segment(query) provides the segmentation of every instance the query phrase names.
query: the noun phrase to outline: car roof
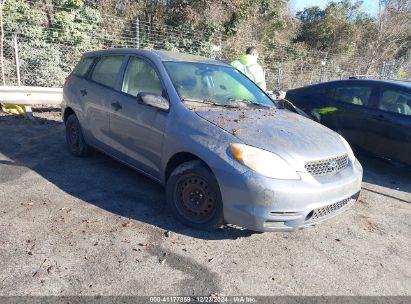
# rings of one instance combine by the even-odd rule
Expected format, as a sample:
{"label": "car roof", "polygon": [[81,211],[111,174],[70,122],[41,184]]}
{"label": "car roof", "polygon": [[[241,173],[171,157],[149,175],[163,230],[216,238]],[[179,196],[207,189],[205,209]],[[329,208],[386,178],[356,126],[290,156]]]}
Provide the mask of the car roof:
{"label": "car roof", "polygon": [[346,84],[351,82],[354,83],[366,83],[371,84],[369,83],[377,84],[381,84],[394,85],[409,89],[411,89],[411,82],[407,81],[399,80],[386,80],[366,79],[344,79],[342,80],[337,80],[319,83],[313,84],[312,86],[322,85],[327,84]]}
{"label": "car roof", "polygon": [[141,55],[146,57],[150,59],[157,59],[161,61],[178,61],[189,62],[206,63],[211,64],[224,65],[228,66],[228,64],[220,60],[207,58],[205,57],[189,54],[171,51],[155,50],[142,49],[132,48],[113,48],[109,49],[88,52],[83,55],[83,57],[91,57],[104,55],[117,54],[124,54],[131,55],[129,54]]}

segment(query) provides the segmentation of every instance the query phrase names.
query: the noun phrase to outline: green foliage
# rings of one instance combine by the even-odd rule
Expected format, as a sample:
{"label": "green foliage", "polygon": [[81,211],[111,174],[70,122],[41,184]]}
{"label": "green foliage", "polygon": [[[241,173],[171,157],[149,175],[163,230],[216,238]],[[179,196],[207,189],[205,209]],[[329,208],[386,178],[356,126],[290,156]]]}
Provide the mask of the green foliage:
{"label": "green foliage", "polygon": [[53,4],[57,6],[69,9],[74,8],[79,8],[84,6],[84,1],[80,0],[52,0]]}
{"label": "green foliage", "polygon": [[44,30],[46,24],[47,26],[47,17],[45,12],[41,10],[35,8],[31,8],[25,1],[19,0],[6,0],[4,7],[4,30],[7,32],[18,32],[23,34],[31,38],[38,38],[42,37]]}
{"label": "green foliage", "polygon": [[[84,5],[83,0],[55,0],[51,3],[57,6],[52,10],[21,0],[6,0],[4,10],[5,21],[4,28],[7,34],[18,33],[20,42],[19,53],[21,61],[22,80],[25,84],[45,86],[61,86],[65,78],[82,52],[101,45],[92,40],[94,32],[99,30],[102,19],[100,12],[96,9]],[[76,46],[69,53],[67,45]],[[76,54],[75,58],[69,54]],[[8,56],[13,56],[11,51]]]}
{"label": "green foliage", "polygon": [[[411,16],[409,0],[385,0],[385,10],[380,23],[359,10],[361,1],[349,0],[336,0],[329,3],[324,9],[314,6],[297,13],[297,19],[288,10],[289,0],[152,0],[118,0],[6,0],[4,8],[4,26],[6,38],[10,40],[10,33],[18,33],[21,47],[20,57],[24,71],[23,80],[38,85],[61,85],[64,78],[83,52],[104,47],[128,47],[136,45],[135,21],[137,17],[146,24],[139,32],[139,47],[160,48],[208,56],[216,56],[215,47],[221,45],[221,35],[224,35],[222,55],[227,59],[236,59],[244,50],[246,46],[255,45],[260,49],[260,59],[265,65],[268,77],[274,81],[280,68],[295,71],[296,79],[287,79],[288,84],[297,81],[309,66],[316,73],[322,69],[320,63],[327,56],[336,59],[327,61],[327,72],[330,77],[345,76],[342,66],[351,62],[355,56],[362,56],[368,68],[386,60],[396,59],[407,67],[398,71],[398,75],[410,75],[409,52],[411,45]],[[7,48],[5,63],[13,62],[12,53]],[[173,29],[162,26],[172,25]]]}
{"label": "green foliage", "polygon": [[22,75],[22,83],[29,85],[60,87],[63,82],[67,74],[61,69],[61,52],[52,45],[44,42],[34,41],[33,43],[22,43],[19,51],[21,62],[21,70],[25,71]]}
{"label": "green foliage", "polygon": [[359,2],[353,3],[349,0],[345,0],[338,2],[330,2],[324,10],[316,6],[308,8],[301,12],[297,12],[297,16],[301,22],[301,29],[296,41],[304,42],[311,48],[332,53],[337,54],[349,51],[355,41],[356,36],[354,34],[357,29],[357,24],[361,23],[363,18],[366,18],[364,14],[360,14],[359,9]]}
{"label": "green foliage", "polygon": [[89,7],[85,7],[83,1],[77,0],[67,0],[62,3],[64,8],[72,8],[69,10],[62,10],[55,12],[52,18],[53,25],[55,30],[49,36],[53,42],[62,43],[69,43],[81,46],[81,47],[88,46],[92,48],[90,36],[92,36],[93,32],[99,29],[102,18],[98,10]]}

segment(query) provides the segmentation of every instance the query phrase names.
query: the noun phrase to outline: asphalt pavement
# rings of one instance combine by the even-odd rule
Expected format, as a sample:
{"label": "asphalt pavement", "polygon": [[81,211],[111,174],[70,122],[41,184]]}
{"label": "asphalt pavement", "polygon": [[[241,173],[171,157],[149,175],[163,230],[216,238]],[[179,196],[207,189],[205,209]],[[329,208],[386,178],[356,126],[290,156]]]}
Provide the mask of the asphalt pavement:
{"label": "asphalt pavement", "polygon": [[411,295],[411,169],[392,165],[384,161],[368,157],[360,157],[364,170],[364,182],[359,201],[353,208],[335,218],[316,226],[290,233],[258,233],[232,226],[226,226],[214,232],[201,232],[186,227],[175,221],[165,207],[165,193],[161,186],[138,173],[98,152],[87,158],[76,158],[69,155],[65,146],[64,127],[56,108],[35,112],[36,120],[32,121],[0,115],[0,295],[333,295]]}

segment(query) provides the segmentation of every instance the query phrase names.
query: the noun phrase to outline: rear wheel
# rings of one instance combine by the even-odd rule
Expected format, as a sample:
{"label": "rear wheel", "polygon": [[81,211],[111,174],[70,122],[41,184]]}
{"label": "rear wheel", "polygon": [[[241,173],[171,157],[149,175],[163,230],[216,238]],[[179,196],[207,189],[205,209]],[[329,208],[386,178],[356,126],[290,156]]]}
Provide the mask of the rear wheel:
{"label": "rear wheel", "polygon": [[170,208],[176,218],[183,223],[194,228],[204,230],[214,230],[220,227],[223,223],[223,208],[220,190],[216,179],[212,172],[207,168],[203,162],[196,160],[181,164],[171,174],[167,182],[167,201]]}
{"label": "rear wheel", "polygon": [[79,122],[75,114],[71,114],[66,121],[66,140],[69,152],[75,156],[79,157],[83,157],[89,155],[91,151],[91,147],[85,142],[81,127]]}

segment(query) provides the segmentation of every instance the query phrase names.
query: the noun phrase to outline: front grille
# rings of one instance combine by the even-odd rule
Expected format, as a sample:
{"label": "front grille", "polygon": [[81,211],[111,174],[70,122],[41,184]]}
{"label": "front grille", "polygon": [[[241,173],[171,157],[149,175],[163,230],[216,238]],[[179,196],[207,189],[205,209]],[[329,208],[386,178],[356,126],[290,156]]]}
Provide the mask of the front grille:
{"label": "front grille", "polygon": [[309,214],[307,217],[307,220],[312,221],[321,218],[330,214],[340,209],[349,203],[351,199],[354,199],[351,197],[346,199],[345,199],[336,203],[331,204],[320,208],[315,209],[311,212]]}
{"label": "front grille", "polygon": [[305,168],[311,175],[315,176],[319,176],[332,175],[337,173],[345,169],[348,165],[348,156],[349,155],[345,154],[340,156],[331,158],[324,159],[316,161],[312,161],[305,164]]}

